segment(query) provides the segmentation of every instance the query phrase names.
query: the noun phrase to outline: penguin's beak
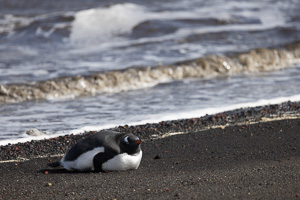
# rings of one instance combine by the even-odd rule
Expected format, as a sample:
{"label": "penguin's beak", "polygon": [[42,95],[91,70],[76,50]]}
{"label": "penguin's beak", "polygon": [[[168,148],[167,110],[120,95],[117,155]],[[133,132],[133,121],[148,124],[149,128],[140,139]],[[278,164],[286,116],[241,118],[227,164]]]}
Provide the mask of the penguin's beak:
{"label": "penguin's beak", "polygon": [[143,141],[139,140],[138,140],[134,143],[139,144]]}

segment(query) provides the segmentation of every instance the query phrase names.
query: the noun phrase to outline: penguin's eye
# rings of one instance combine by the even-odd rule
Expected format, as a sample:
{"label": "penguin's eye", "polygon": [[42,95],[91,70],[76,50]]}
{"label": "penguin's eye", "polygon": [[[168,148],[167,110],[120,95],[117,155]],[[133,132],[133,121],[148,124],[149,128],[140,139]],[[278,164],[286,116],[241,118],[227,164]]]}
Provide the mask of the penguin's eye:
{"label": "penguin's eye", "polygon": [[129,144],[128,137],[130,136],[126,136],[124,139],[124,142],[127,144]]}

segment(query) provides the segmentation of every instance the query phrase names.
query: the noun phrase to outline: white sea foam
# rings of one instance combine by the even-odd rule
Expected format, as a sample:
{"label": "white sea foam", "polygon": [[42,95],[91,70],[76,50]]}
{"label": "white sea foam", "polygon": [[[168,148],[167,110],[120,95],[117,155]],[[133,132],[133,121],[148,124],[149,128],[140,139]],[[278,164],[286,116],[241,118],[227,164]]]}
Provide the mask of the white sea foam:
{"label": "white sea foam", "polygon": [[[279,104],[283,102],[290,101],[300,101],[300,94],[287,97],[281,97],[270,99],[261,99],[257,101],[253,102],[249,102],[241,103],[233,105],[227,105],[219,107],[214,107],[189,111],[172,113],[144,116],[142,120],[136,121],[126,122],[127,125],[132,126],[144,124],[149,123],[157,123],[162,121],[193,118],[201,117],[206,115],[210,115],[232,110],[243,108],[261,106],[275,104]],[[66,132],[61,131],[54,134],[45,135],[39,136],[29,136],[24,133],[24,134],[20,136],[24,138],[12,139],[4,140],[0,141],[0,145],[15,144],[21,142],[25,142],[33,140],[38,140],[47,139],[60,136],[74,134],[74,135],[79,134],[90,131],[97,131],[105,129],[113,128],[119,126],[122,122],[117,122],[98,126],[86,126]]]}

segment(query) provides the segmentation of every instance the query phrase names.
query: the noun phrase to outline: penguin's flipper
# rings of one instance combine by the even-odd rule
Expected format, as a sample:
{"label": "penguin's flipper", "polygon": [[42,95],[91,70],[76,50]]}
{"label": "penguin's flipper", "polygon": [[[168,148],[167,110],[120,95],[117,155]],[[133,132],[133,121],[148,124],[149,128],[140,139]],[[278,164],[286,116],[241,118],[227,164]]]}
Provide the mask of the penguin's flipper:
{"label": "penguin's flipper", "polygon": [[54,162],[48,163],[48,166],[53,167],[53,168],[61,166],[61,165],[60,161],[56,161],[58,162]]}
{"label": "penguin's flipper", "polygon": [[106,155],[102,152],[101,152],[97,154],[96,154],[93,159],[94,169],[95,171],[99,172],[103,172],[102,168],[102,164],[106,161],[105,156]]}

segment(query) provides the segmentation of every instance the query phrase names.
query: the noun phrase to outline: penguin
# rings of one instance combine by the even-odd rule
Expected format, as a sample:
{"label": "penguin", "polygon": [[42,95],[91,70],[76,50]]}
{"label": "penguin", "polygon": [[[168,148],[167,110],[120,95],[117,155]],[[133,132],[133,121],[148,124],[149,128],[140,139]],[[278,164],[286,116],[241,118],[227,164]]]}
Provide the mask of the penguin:
{"label": "penguin", "polygon": [[105,130],[99,132],[84,139],[80,141],[71,148],[60,161],[51,163],[50,162],[49,166],[54,167],[63,166],[66,170],[73,171],[121,171],[135,169],[139,167],[142,157],[141,142],[142,142],[140,138],[132,134],[116,132],[116,131]]}

